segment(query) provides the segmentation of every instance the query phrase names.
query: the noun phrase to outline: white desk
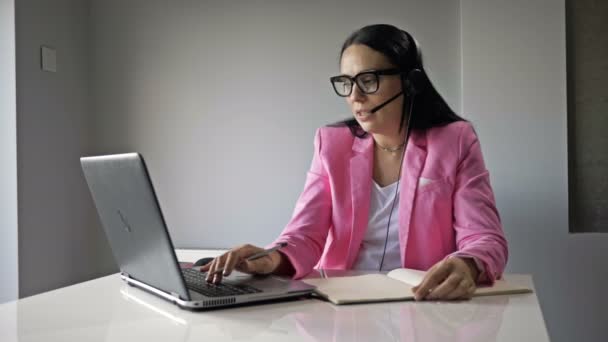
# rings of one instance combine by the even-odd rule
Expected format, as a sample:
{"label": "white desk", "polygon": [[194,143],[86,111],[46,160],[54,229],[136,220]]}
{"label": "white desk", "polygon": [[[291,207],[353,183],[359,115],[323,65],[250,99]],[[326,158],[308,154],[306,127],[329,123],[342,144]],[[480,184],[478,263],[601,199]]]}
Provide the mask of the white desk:
{"label": "white desk", "polygon": [[[164,341],[354,341],[549,341],[536,295],[532,294],[478,298],[465,302],[399,302],[361,305],[337,306],[314,299],[308,299],[211,311],[193,312],[182,310],[170,303],[123,283],[117,274],[0,305],[0,339],[4,342],[23,341]],[[202,256],[213,256],[214,252],[177,251],[180,260],[192,261]],[[531,277],[527,275],[507,275],[506,279],[533,287]]]}

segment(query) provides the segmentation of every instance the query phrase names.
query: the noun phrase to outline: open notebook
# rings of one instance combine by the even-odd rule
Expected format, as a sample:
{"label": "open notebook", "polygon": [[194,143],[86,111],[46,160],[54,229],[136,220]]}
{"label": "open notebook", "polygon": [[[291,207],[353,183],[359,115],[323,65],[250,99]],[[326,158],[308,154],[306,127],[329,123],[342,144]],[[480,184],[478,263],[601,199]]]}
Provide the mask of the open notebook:
{"label": "open notebook", "polygon": [[[422,279],[424,278],[425,272],[411,269],[402,268],[391,271],[387,274],[371,274],[356,276],[325,278],[304,279],[305,282],[316,287],[315,293],[337,305],[344,304],[405,300],[414,300],[414,295],[411,288],[421,283]],[[478,287],[473,296],[481,296],[507,294],[530,293],[531,289],[511,284],[504,280],[497,280],[493,286],[489,287]]]}

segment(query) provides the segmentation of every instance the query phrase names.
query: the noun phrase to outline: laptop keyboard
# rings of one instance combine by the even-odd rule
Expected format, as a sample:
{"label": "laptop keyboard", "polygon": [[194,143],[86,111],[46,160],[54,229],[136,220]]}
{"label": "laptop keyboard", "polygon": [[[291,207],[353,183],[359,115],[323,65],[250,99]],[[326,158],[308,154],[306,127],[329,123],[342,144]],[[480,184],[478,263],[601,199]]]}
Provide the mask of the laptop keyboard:
{"label": "laptop keyboard", "polygon": [[217,284],[208,283],[205,279],[207,274],[194,269],[181,269],[186,283],[186,287],[191,290],[195,291],[209,297],[219,297],[241,295],[263,292],[261,290],[251,286],[242,284],[235,285],[223,283]]}

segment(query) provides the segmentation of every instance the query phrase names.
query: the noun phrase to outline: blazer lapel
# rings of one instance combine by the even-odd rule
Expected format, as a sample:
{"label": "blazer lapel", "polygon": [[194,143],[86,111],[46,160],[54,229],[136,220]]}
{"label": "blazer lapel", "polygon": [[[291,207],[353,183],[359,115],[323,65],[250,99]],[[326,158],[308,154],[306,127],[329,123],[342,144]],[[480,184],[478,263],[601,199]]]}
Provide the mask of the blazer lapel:
{"label": "blazer lapel", "polygon": [[354,262],[358,252],[360,245],[365,233],[368,220],[370,202],[373,167],[373,139],[369,136],[365,138],[355,138],[353,144],[353,155],[350,161],[350,180],[352,207],[352,228],[349,245],[348,256],[345,267],[350,268]]}
{"label": "blazer lapel", "polygon": [[425,162],[427,153],[426,144],[426,131],[412,131],[410,137],[405,153],[402,168],[402,172],[400,184],[399,211],[399,236],[401,256],[401,263],[405,266],[405,248],[407,244],[413,206],[419,178]]}

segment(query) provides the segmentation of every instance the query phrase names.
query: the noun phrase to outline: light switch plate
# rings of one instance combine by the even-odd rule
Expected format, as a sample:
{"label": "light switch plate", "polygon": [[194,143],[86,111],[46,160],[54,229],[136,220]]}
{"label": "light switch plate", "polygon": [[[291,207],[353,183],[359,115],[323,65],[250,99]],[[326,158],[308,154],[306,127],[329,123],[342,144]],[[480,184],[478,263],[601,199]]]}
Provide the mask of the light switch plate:
{"label": "light switch plate", "polygon": [[46,46],[42,46],[41,49],[41,64],[42,70],[50,72],[56,72],[57,70],[57,63],[56,50],[53,48]]}

